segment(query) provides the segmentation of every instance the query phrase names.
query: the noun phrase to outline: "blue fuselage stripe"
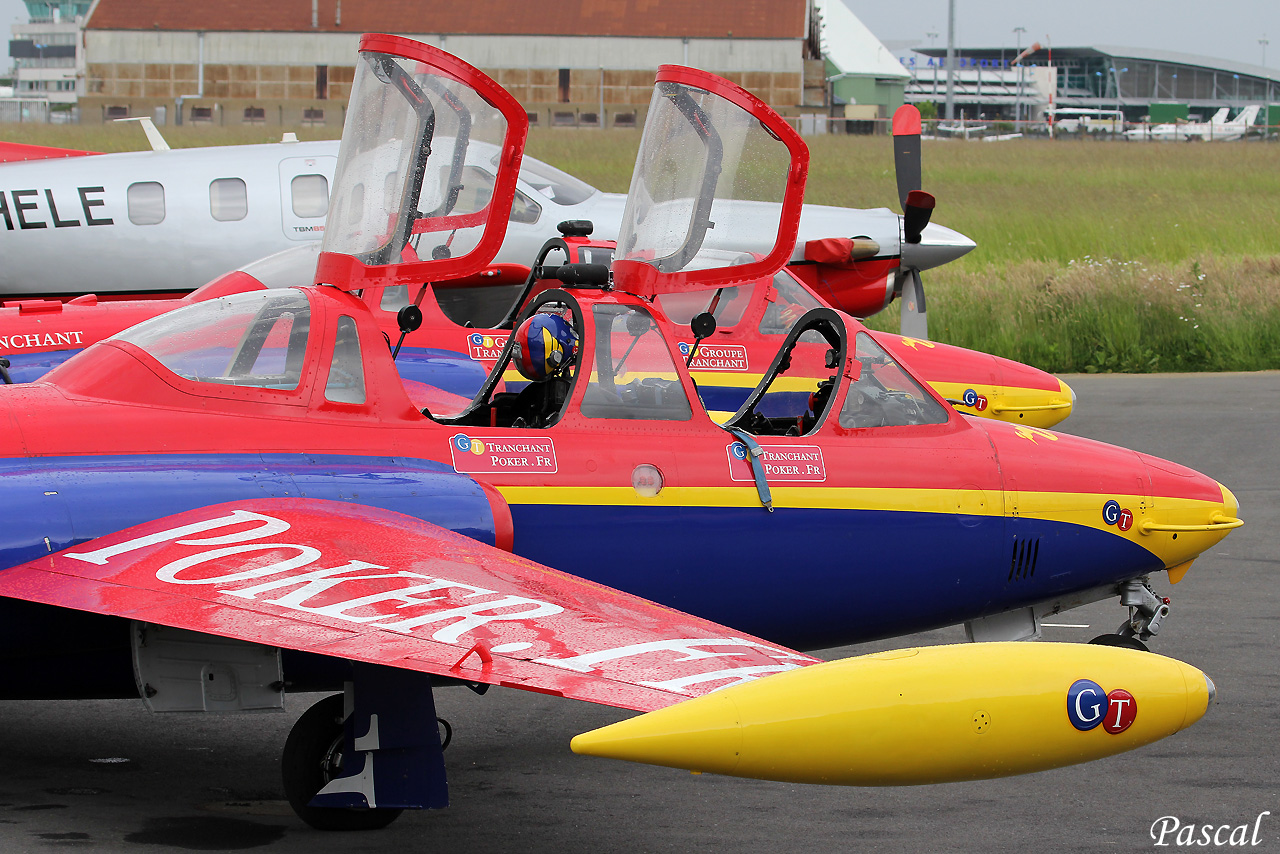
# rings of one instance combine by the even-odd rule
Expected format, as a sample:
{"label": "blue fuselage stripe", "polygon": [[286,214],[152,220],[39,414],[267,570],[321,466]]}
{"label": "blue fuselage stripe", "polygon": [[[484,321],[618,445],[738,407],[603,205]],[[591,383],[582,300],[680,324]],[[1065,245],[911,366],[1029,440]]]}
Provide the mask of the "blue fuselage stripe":
{"label": "blue fuselage stripe", "polygon": [[[1030,519],[896,511],[781,509],[769,514],[761,508],[513,505],[516,551],[527,558],[760,636],[802,648],[822,648],[950,625],[973,617],[1050,600],[1054,597],[1158,570],[1161,562],[1150,552],[1124,538],[1084,526]],[[1039,538],[1034,574],[1011,572],[1014,542]]]}
{"label": "blue fuselage stripe", "polygon": [[[799,649],[822,648],[943,626],[1156,571],[1162,567],[1155,555],[1124,537],[1088,527],[1033,519],[917,512],[912,510],[780,509],[771,514],[758,507],[594,505],[512,504],[516,552],[537,562]],[[396,458],[266,454],[67,458],[0,461],[0,505],[6,510],[6,524],[0,528],[0,567],[7,567],[137,524],[219,502],[254,498],[299,496],[352,502],[401,512],[492,544],[495,538],[492,510],[480,485],[436,462]],[[0,602],[0,647],[15,657],[38,654],[43,635],[25,617],[31,610]],[[1013,559],[1016,542],[1037,541],[1034,571]]]}

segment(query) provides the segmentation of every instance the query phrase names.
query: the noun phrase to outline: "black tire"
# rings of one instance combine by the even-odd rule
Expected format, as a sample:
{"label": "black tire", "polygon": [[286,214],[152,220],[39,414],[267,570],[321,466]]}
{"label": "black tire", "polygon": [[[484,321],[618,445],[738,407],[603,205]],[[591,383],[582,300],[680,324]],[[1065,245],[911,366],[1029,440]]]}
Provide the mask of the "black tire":
{"label": "black tire", "polygon": [[1088,643],[1098,645],[1126,648],[1144,652],[1149,652],[1149,648],[1141,641],[1135,637],[1129,636],[1123,636],[1112,633],[1107,633],[1094,638]]}
{"label": "black tire", "polygon": [[341,771],[344,699],[342,693],[320,700],[300,717],[289,734],[282,755],[282,777],[286,796],[293,810],[307,825],[320,830],[374,830],[386,827],[402,813],[402,809],[360,809],[318,808],[307,806],[317,792]]}

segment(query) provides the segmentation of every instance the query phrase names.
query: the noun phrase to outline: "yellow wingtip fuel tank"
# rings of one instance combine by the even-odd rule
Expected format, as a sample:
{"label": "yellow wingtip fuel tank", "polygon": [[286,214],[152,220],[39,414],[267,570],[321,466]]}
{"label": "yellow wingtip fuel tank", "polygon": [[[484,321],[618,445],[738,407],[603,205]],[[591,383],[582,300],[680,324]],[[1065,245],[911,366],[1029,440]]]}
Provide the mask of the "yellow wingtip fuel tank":
{"label": "yellow wingtip fuel tank", "polygon": [[1075,764],[1127,751],[1177,732],[1203,717],[1214,695],[1211,681],[1195,667],[1155,654],[1099,645],[1035,643],[982,643],[906,649],[828,662],[742,684],[579,735],[571,743],[575,752],[697,771],[780,781],[865,786],[910,785],[1002,777]]}

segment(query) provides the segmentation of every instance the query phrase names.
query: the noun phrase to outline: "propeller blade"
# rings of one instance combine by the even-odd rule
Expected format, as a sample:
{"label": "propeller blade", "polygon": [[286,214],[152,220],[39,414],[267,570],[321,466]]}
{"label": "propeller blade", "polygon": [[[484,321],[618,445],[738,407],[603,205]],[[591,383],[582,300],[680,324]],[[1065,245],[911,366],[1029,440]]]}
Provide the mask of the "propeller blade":
{"label": "propeller blade", "polygon": [[901,306],[900,335],[923,340],[928,340],[928,328],[926,302],[921,276],[918,270],[910,269],[902,272],[903,278],[900,300]]}
{"label": "propeller blade", "polygon": [[905,104],[895,111],[892,122],[892,131],[894,139],[894,155],[898,194],[901,205],[905,211],[909,192],[920,190],[922,183],[921,156],[921,119],[918,109],[913,105]]}
{"label": "propeller blade", "polygon": [[903,206],[904,212],[903,219],[904,239],[907,244],[920,244],[921,234],[930,221],[936,202],[935,198],[929,193],[919,190],[912,190],[907,195]]}

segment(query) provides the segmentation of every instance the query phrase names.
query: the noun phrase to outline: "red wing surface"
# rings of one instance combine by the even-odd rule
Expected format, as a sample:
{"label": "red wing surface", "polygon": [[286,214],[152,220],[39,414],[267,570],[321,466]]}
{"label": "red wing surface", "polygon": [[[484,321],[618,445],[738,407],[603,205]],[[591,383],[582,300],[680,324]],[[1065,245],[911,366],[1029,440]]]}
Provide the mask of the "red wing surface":
{"label": "red wing surface", "polygon": [[0,595],[275,646],[647,711],[764,675],[814,663],[815,659],[627,594],[540,565],[412,517],[363,506],[309,499],[265,499],[221,504],[179,514],[103,537],[0,573]]}

